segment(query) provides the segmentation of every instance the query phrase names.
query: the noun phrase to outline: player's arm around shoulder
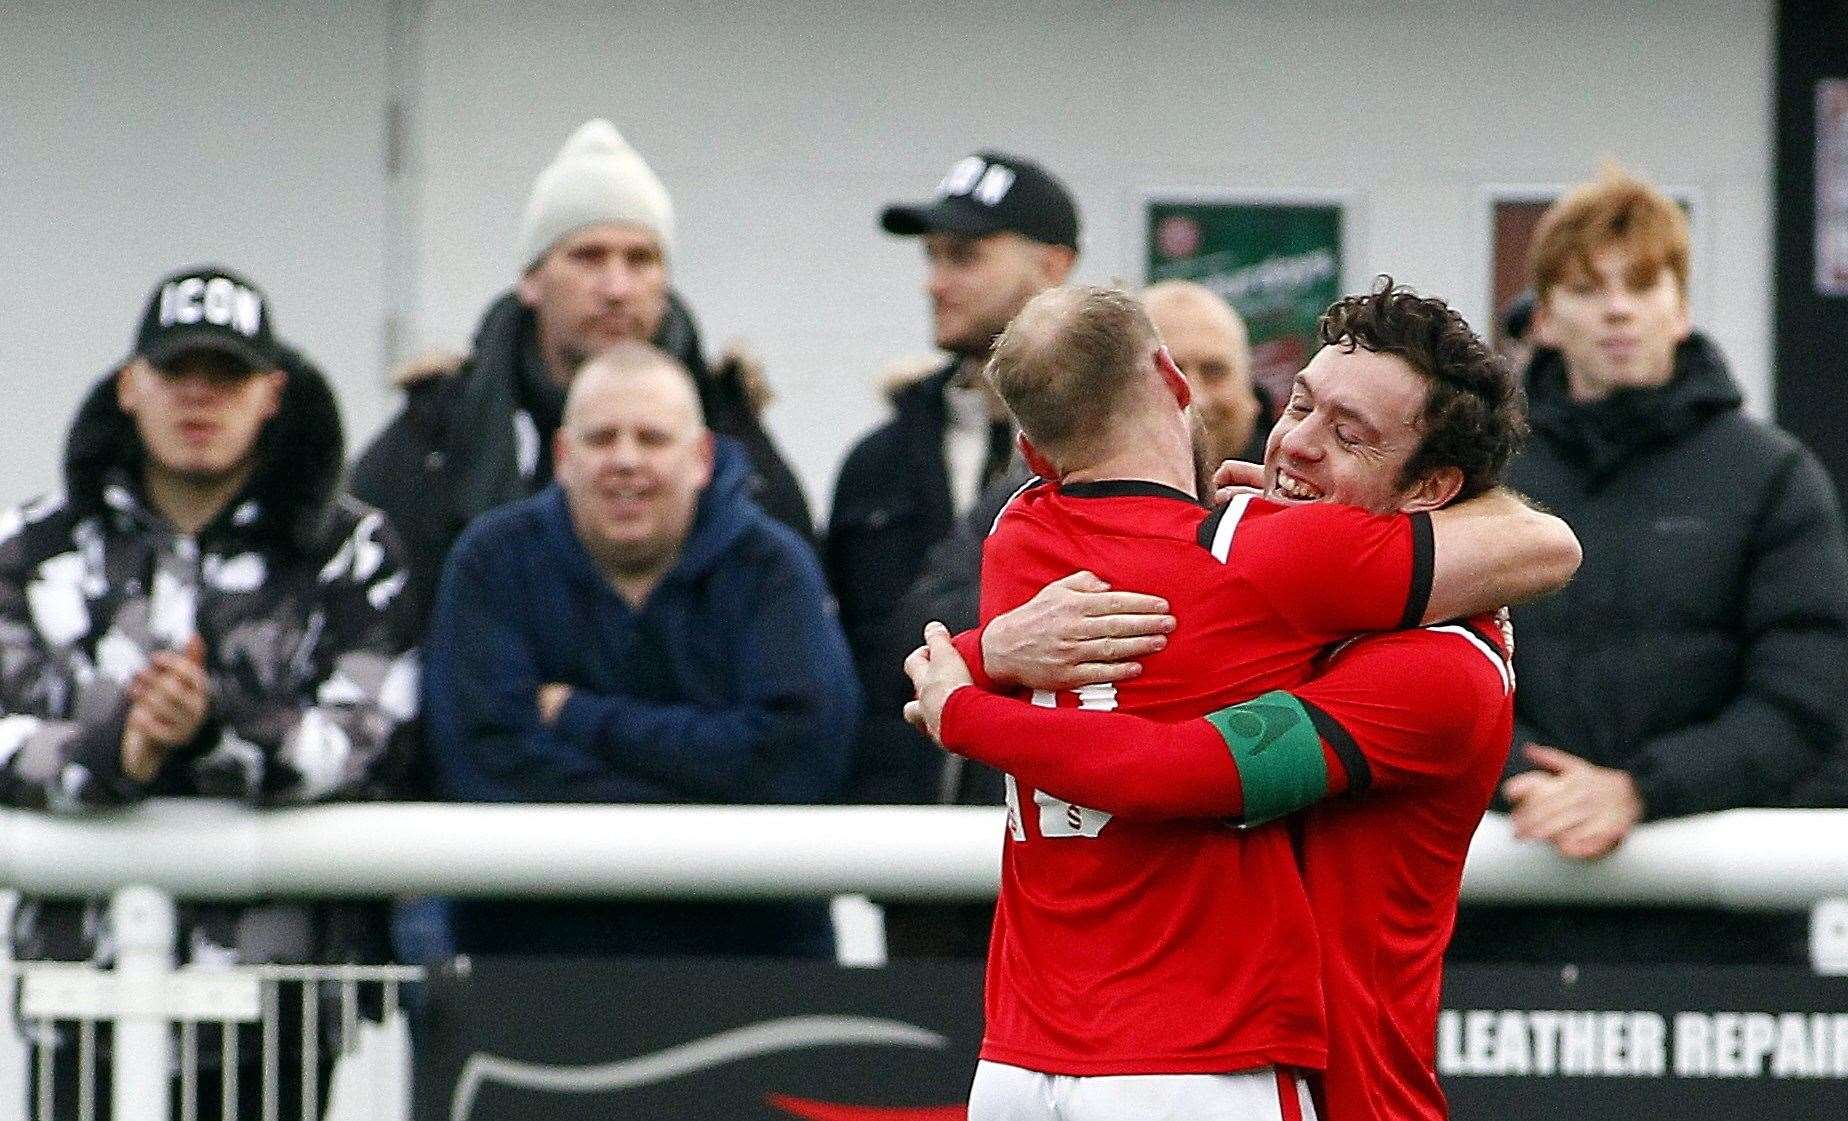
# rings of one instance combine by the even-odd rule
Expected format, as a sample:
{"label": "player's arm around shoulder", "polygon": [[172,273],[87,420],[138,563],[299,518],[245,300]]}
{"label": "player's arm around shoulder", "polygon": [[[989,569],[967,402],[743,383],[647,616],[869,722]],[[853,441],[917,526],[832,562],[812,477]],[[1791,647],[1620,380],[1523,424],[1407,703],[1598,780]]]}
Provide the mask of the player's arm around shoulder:
{"label": "player's arm around shoulder", "polygon": [[1275,510],[1232,537],[1245,570],[1261,573],[1298,605],[1312,593],[1341,615],[1327,621],[1345,623],[1348,630],[1386,629],[1369,605],[1381,602],[1384,591],[1406,579],[1402,557],[1409,541],[1411,595],[1400,628],[1489,612],[1556,592],[1574,576],[1583,557],[1576,534],[1562,519],[1535,508],[1504,487],[1431,512],[1373,514],[1355,507],[1321,503]]}
{"label": "player's arm around shoulder", "polygon": [[1507,488],[1499,488],[1430,514],[1434,553],[1431,595],[1421,622],[1427,623],[1491,612],[1503,606],[1521,603],[1555,592],[1571,580],[1582,560],[1582,549],[1574,531],[1562,519],[1533,507]]}
{"label": "player's arm around shoulder", "polygon": [[1432,535],[1428,513],[1371,513],[1357,506],[1324,502],[1282,505],[1255,496],[1243,505],[1237,500],[1202,524],[1201,542],[1235,579],[1258,593],[1298,629],[1331,641],[1351,634],[1413,626],[1425,617],[1432,577]]}

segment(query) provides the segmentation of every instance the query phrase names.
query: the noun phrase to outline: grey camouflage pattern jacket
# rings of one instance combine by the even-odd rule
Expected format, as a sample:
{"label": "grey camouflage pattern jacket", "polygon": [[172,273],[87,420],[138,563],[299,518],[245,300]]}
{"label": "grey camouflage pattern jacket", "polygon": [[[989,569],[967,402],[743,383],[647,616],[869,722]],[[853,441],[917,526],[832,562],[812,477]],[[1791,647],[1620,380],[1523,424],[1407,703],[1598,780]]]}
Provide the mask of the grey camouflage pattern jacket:
{"label": "grey camouflage pattern jacket", "polygon": [[[396,603],[408,579],[395,538],[380,513],[337,491],[344,448],[331,392],[318,371],[296,358],[279,412],[259,437],[257,469],[247,490],[194,538],[179,534],[138,497],[139,441],[115,400],[112,376],[100,381],[78,413],[67,448],[64,490],[0,515],[0,803],[63,814],[124,805],[150,796],[230,799],[264,807],[370,794],[400,725],[416,714],[417,668]],[[196,632],[203,640],[212,697],[206,724],[192,743],[176,751],[151,783],[139,784],[122,773],[119,751],[128,683],[153,650],[180,647]],[[329,921],[335,908],[293,902],[247,906],[182,905],[180,960],[250,961],[323,960],[355,957],[347,921]],[[112,958],[101,900],[85,906],[25,900],[13,918],[13,950],[20,959]]]}

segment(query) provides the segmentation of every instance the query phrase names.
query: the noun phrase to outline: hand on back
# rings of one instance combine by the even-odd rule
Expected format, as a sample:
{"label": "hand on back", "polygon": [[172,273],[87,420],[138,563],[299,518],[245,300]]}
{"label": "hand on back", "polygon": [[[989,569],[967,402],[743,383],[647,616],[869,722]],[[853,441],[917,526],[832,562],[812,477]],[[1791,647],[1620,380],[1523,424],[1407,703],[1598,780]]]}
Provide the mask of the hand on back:
{"label": "hand on back", "polygon": [[982,635],[983,667],[993,680],[1044,690],[1069,690],[1083,685],[1126,680],[1142,672],[1138,660],[1164,648],[1175,624],[1165,599],[1113,589],[1094,574],[1081,571],[1049,584],[1025,604],[991,621]]}

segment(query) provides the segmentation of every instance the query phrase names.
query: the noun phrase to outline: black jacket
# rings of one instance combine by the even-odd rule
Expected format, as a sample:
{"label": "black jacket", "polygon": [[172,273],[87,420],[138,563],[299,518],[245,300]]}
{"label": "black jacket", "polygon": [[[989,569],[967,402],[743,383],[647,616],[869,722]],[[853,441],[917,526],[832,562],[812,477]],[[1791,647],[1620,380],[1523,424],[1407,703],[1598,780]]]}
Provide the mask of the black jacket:
{"label": "black jacket", "polygon": [[[550,480],[550,444],[563,394],[547,380],[537,346],[535,315],[510,291],[490,305],[476,331],[473,354],[452,374],[427,377],[407,385],[405,405],[355,463],[350,484],[355,494],[386,511],[405,542],[411,572],[410,607],[420,634],[428,619],[444,558],[467,523],[487,510],[534,494]],[[812,541],[813,527],[799,484],[747,403],[736,369],[728,365],[715,372],[706,363],[692,316],[676,294],[670,293],[668,309],[653,344],[684,362],[698,382],[709,427],[742,442],[754,468],[750,496],[772,516]]]}
{"label": "black jacket", "polygon": [[[1747,417],[1717,349],[1698,334],[1679,347],[1673,381],[1660,389],[1620,393],[1595,404],[1574,404],[1566,393],[1563,359],[1541,350],[1528,370],[1533,438],[1509,470],[1510,483],[1568,521],[1579,535],[1585,559],[1574,582],[1558,594],[1515,611],[1518,725],[1509,773],[1528,768],[1519,746],[1540,742],[1633,775],[1650,820],[1746,806],[1782,806],[1839,797],[1844,700],[1848,698],[1848,559],[1835,492],[1816,459],[1787,433]],[[1688,908],[1470,908],[1461,913],[1450,953],[1455,959],[1530,962],[1762,963],[1797,960],[1801,923],[1787,918]]]}
{"label": "black jacket", "polygon": [[954,515],[943,445],[947,416],[946,388],[961,360],[953,359],[939,371],[900,390],[893,397],[894,417],[860,440],[848,454],[835,486],[824,553],[824,564],[850,646],[862,669],[879,652],[879,629],[889,612],[914,581],[931,547],[951,531]]}
{"label": "black jacket", "polygon": [[[1549,744],[1634,775],[1651,819],[1738,807],[1787,805],[1798,781],[1820,768],[1841,742],[1848,689],[1848,559],[1836,494],[1818,461],[1789,434],[1748,417],[1716,347],[1697,334],[1680,347],[1673,381],[1659,390],[1619,393],[1601,402],[1577,405],[1566,395],[1563,359],[1543,350],[1529,369],[1533,440],[1510,468],[1509,483],[1573,525],[1585,557],[1575,582],[1556,595],[1516,611],[1517,741]],[[1517,751],[1510,769],[1526,768]]]}
{"label": "black jacket", "polygon": [[906,656],[921,643],[924,624],[939,620],[954,633],[973,627],[978,621],[982,543],[1008,501],[1031,477],[1024,464],[1018,463],[988,486],[956,527],[931,548],[920,574],[870,636],[869,653],[861,670],[868,701],[849,783],[850,801],[877,804],[933,803],[992,805],[1001,803],[1004,791],[1002,776],[990,768],[944,752],[903,720],[902,708],[914,693],[902,666]]}

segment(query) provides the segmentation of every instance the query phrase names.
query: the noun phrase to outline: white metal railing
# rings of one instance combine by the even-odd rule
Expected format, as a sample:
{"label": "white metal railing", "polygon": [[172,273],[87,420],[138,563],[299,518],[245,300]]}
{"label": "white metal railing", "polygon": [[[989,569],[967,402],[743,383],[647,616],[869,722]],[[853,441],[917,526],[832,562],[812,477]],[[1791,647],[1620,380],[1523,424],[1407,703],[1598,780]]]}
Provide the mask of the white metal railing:
{"label": "white metal railing", "polygon": [[[385,965],[174,967],[175,904],[153,887],[129,886],[113,894],[110,923],[116,949],[114,969],[103,970],[86,963],[0,961],[0,1021],[10,1029],[0,1034],[0,1120],[96,1121],[105,1100],[115,1121],[167,1121],[175,1104],[181,1121],[408,1121],[410,1110],[409,1034],[402,998],[404,985],[423,976],[418,968]],[[108,1025],[107,1087],[101,1087],[103,1026]],[[201,1076],[215,1060],[216,1077]]]}
{"label": "white metal railing", "polygon": [[[289,978],[307,986],[380,984],[386,992],[388,1037],[367,1056],[351,1046],[366,1030],[349,1020],[338,1037],[343,1063],[384,1073],[386,1103],[351,1107],[353,1116],[402,1117],[407,1058],[395,989],[417,971],[257,967],[213,978],[172,964],[173,899],[242,900],[282,897],[382,897],[409,894],[484,896],[739,899],[864,894],[875,898],[945,900],[991,897],[998,882],[1003,822],[999,807],[760,807],[365,804],[259,811],[211,801],[159,800],[133,810],[77,817],[0,810],[0,887],[52,897],[114,896],[117,969],[80,982],[46,964],[16,963],[0,979],[25,978],[24,1011],[76,1013],[78,1062],[94,1061],[96,1023],[113,1023],[112,1101],[115,1121],[167,1121],[175,1023],[179,1035],[182,1121],[199,1076],[185,1053],[199,1038],[187,1024],[255,1022],[263,1026],[266,1068],[279,1015],[276,983]],[[1507,819],[1491,816],[1476,834],[1465,875],[1464,898],[1474,902],[1621,904],[1686,903],[1749,910],[1814,909],[1813,948],[1817,967],[1848,972],[1848,810],[1736,811],[1644,826],[1610,858],[1586,865],[1514,839]],[[301,1117],[315,1117],[318,1000],[303,997]],[[0,1048],[0,1121],[26,1116],[5,1097],[9,1059]],[[80,1076],[79,1118],[97,1101],[94,1083]],[[78,984],[61,1003],[43,995],[60,980]],[[217,982],[229,975],[245,986],[234,993]],[[329,1101],[339,1102],[343,1080],[336,1072]],[[264,1119],[276,1117],[272,1093],[266,1093]],[[35,1062],[49,1064],[42,1031]]]}
{"label": "white metal railing", "polygon": [[[68,963],[11,963],[0,965],[0,992],[17,995],[18,1045],[9,1060],[0,1060],[0,1119],[96,1121],[104,1098],[122,1095],[126,1104],[110,1103],[114,1117],[133,1118],[146,1111],[136,1103],[164,1091],[175,1066],[178,1121],[234,1121],[247,1115],[240,1104],[255,1097],[253,1121],[407,1121],[410,1109],[409,1040],[402,986],[423,977],[421,968],[400,966],[256,966],[206,970],[182,966],[170,975],[171,988],[195,1005],[169,1009],[177,1017],[175,1038],[168,1039],[165,1023],[156,1024],[158,1046],[137,1056],[115,1045],[113,1058],[105,1066],[98,1031],[107,1023],[121,1040],[113,1001],[98,994],[98,982],[125,981],[124,973]],[[76,1041],[63,1055],[53,1043],[61,1030]],[[236,1008],[210,1006],[231,991]],[[377,1001],[378,1013],[362,1015],[362,1002]],[[254,1062],[245,1056],[253,1041],[260,1050]],[[285,1021],[297,1029],[285,1046]],[[246,1093],[245,1081],[255,1078],[256,1092]],[[320,1023],[330,1004],[334,1022]],[[137,1063],[149,1067],[137,1077]]]}
{"label": "white metal railing", "polygon": [[[972,899],[992,895],[998,883],[1002,810],[996,807],[777,807],[352,804],[256,812],[222,802],[160,799],[133,811],[78,817],[0,810],[0,884],[33,895],[99,897],[131,883],[153,886],[180,898],[228,900],[282,897],[386,897],[403,894],[711,899],[866,894],[877,898]],[[1464,886],[1465,900],[1482,902],[1633,904],[1680,902],[1746,910],[1803,909],[1824,898],[1848,896],[1848,810],[1739,810],[1641,826],[1609,859],[1580,864],[1514,839],[1506,819],[1492,814],[1475,837]]]}

